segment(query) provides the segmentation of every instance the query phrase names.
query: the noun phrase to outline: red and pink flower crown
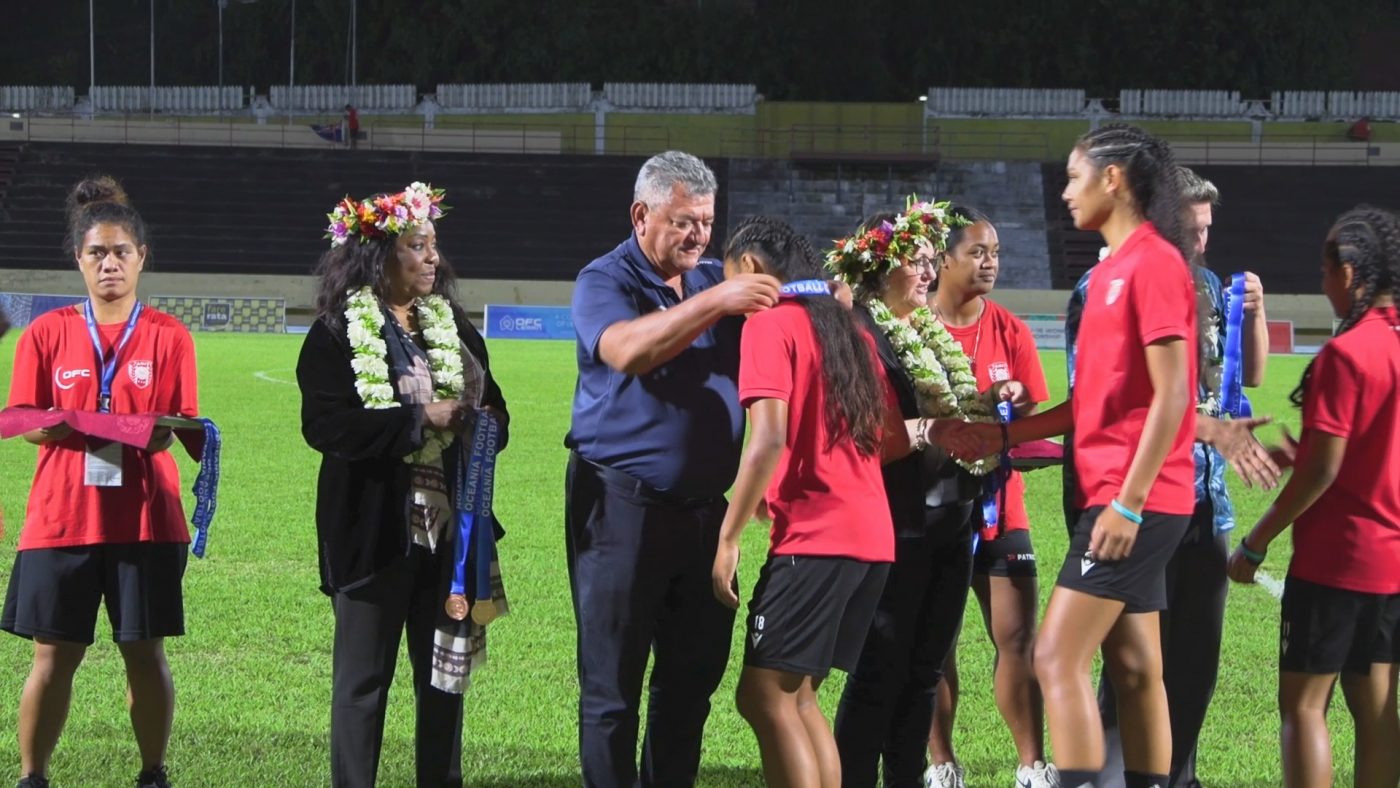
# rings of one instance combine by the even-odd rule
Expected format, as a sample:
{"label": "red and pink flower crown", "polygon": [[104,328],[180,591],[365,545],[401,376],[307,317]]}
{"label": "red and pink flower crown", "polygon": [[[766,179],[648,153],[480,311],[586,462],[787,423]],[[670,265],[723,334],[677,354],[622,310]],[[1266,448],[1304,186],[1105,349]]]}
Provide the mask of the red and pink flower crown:
{"label": "red and pink flower crown", "polygon": [[347,196],[327,216],[330,221],[325,237],[330,239],[332,248],[344,245],[353,236],[358,236],[362,244],[371,239],[382,239],[401,234],[407,229],[441,217],[449,207],[441,204],[446,190],[435,189],[429,184],[414,182],[398,194],[381,194],[358,202]]}
{"label": "red and pink flower crown", "polygon": [[837,240],[826,256],[826,269],[840,279],[851,284],[859,282],[866,273],[892,271],[914,256],[920,241],[929,243],[935,252],[944,251],[951,227],[968,225],[967,221],[949,211],[950,201],[925,202],[912,195],[906,200],[906,209],[891,223],[887,221],[844,239]]}

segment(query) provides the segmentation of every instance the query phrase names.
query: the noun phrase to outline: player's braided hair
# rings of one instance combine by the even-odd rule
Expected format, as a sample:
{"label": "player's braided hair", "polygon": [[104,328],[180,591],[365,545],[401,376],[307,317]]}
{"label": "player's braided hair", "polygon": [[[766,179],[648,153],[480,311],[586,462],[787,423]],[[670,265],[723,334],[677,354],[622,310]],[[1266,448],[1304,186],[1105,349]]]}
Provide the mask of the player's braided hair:
{"label": "player's braided hair", "polygon": [[[1353,270],[1353,287],[1360,290],[1359,296],[1353,298],[1349,309],[1334,334],[1340,335],[1355,326],[1380,295],[1394,295],[1400,280],[1400,217],[1387,210],[1363,204],[1343,213],[1335,222],[1322,249],[1327,266],[1351,265]],[[1315,359],[1308,364],[1298,385],[1290,395],[1290,401],[1301,408],[1312,374]]]}
{"label": "player's braided hair", "polygon": [[1187,219],[1188,206],[1183,195],[1182,182],[1171,147],[1164,141],[1133,125],[1116,123],[1102,126],[1081,136],[1075,146],[1101,171],[1111,164],[1120,166],[1126,174],[1128,189],[1138,210],[1188,261],[1192,255],[1192,246]]}

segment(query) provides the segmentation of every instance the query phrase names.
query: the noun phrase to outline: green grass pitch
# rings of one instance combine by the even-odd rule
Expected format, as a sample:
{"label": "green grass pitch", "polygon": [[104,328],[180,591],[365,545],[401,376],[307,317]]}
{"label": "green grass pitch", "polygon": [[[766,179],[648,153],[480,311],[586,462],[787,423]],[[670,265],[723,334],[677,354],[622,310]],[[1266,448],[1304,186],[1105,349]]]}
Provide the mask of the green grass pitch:
{"label": "green grass pitch", "polygon": [[[313,517],[317,456],[301,441],[293,370],[301,337],[200,334],[197,338],[203,411],[218,421],[225,434],[224,477],[207,560],[192,559],[185,580],[188,635],[167,643],[179,698],[169,759],[175,783],[182,786],[327,785],[332,616],[329,601],[318,592]],[[572,786],[578,783],[573,623],[565,565],[562,523],[564,448],[575,374],[571,343],[492,341],[493,368],[513,412],[511,448],[501,457],[496,507],[509,534],[500,549],[513,613],[490,627],[490,661],[468,693],[463,752],[467,783],[476,786]],[[1200,770],[1208,785],[1281,785],[1275,700],[1278,603],[1265,589],[1236,587],[1231,590],[1221,679],[1201,743]],[[139,766],[127,719],[121,663],[101,616],[98,637],[77,677],[72,711],[50,773],[58,785],[127,786]],[[1012,785],[1015,750],[991,699],[991,650],[972,602],[960,652],[962,689],[955,744],[972,786]],[[732,703],[742,650],[737,625],[729,669],[706,730],[700,785],[761,785],[756,743]],[[6,527],[0,559],[0,583],[7,579],[33,470],[34,447],[15,439],[0,444],[0,496]],[[1053,576],[1066,549],[1057,469],[1029,473],[1029,508],[1043,576]],[[16,708],[31,658],[31,646],[19,638],[0,636],[0,775],[17,774]],[[412,785],[411,690],[405,665],[388,710],[380,777],[385,786]],[[1274,357],[1266,387],[1254,395],[1255,408],[1297,428],[1298,413],[1285,402],[1307,359]],[[1330,714],[1340,782],[1350,782],[1351,724],[1339,702]],[[756,525],[747,531],[740,583],[746,600],[766,548],[766,530]],[[1248,527],[1270,499],[1266,494],[1242,490],[1236,499],[1242,525]],[[1055,398],[1064,391],[1063,353],[1042,354]],[[17,331],[0,343],[0,389],[7,390]],[[1264,568],[1280,579],[1287,565],[1287,540],[1282,541]],[[838,673],[821,692],[831,713],[842,684]],[[196,469],[181,456],[186,488]]]}

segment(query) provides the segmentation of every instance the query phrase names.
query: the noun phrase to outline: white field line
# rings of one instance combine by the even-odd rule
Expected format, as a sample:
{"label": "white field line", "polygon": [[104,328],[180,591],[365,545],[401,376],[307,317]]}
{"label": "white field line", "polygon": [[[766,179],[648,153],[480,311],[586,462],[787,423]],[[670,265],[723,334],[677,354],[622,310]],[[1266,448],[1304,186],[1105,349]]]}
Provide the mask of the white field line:
{"label": "white field line", "polygon": [[1258,571],[1255,577],[1256,583],[1267,591],[1276,599],[1281,600],[1284,588],[1283,583],[1266,572]]}
{"label": "white field line", "polygon": [[282,379],[274,376],[268,373],[290,371],[290,368],[284,369],[272,369],[254,372],[252,376],[256,379],[277,384],[295,385],[294,381]]}

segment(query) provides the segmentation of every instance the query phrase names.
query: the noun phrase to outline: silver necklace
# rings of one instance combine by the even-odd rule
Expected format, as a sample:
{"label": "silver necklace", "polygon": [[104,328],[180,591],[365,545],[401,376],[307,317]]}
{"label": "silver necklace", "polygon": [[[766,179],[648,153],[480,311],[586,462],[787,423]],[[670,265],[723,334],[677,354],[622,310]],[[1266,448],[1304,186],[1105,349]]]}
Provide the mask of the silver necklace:
{"label": "silver necklace", "polygon": [[[979,312],[976,321],[977,330],[975,335],[973,351],[970,357],[974,377],[976,373],[976,368],[977,358],[980,351],[980,342],[982,334],[983,320],[985,316],[986,308],[986,299],[983,298]],[[941,312],[941,308],[935,300],[935,311],[939,320],[946,326],[950,325]]]}

